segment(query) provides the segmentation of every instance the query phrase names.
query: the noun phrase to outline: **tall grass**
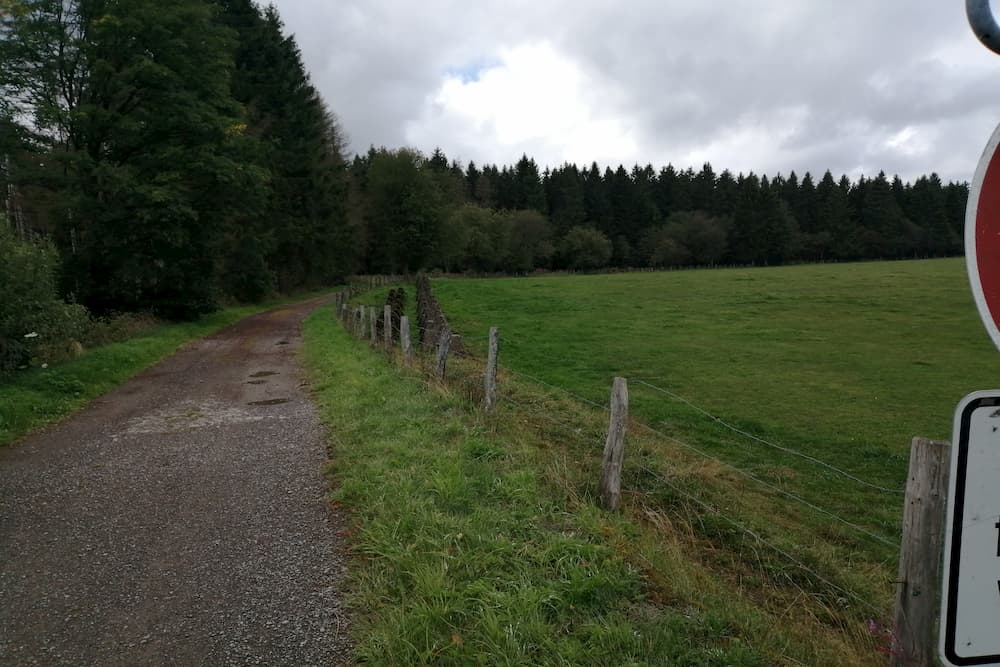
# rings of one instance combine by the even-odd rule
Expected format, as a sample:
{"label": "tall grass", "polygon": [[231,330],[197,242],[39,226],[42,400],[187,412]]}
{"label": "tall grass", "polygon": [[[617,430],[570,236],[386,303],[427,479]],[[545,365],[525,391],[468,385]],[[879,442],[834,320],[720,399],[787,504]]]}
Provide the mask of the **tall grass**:
{"label": "tall grass", "polygon": [[[604,513],[593,502],[605,415],[512,375],[504,375],[504,401],[496,416],[484,416],[475,409],[481,397],[481,361],[452,359],[447,384],[427,380],[423,370],[398,370],[387,364],[385,355],[349,338],[334,319],[320,312],[306,322],[305,360],[330,433],[334,500],[349,512],[353,523],[351,602],[356,612],[356,660],[378,664],[423,664],[874,665],[883,661],[866,623],[884,614],[869,586],[856,598],[844,596],[813,576],[817,570],[846,589],[865,583],[866,571],[850,572],[816,552],[804,570],[657,483],[661,460],[656,439],[632,435],[626,509],[622,514]],[[706,492],[732,515],[736,498],[753,500],[756,494],[697,462],[676,458],[669,474],[677,488]]]}

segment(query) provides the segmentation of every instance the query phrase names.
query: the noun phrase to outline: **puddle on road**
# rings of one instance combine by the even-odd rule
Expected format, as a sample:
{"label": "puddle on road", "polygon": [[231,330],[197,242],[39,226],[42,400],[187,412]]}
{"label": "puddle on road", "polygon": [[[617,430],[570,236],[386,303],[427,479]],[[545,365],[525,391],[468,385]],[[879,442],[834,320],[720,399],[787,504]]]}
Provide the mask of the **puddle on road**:
{"label": "puddle on road", "polygon": [[267,406],[281,404],[289,402],[290,399],[286,398],[275,398],[271,399],[249,402],[248,405],[255,406]]}
{"label": "puddle on road", "polygon": [[249,380],[251,381],[247,381],[247,384],[257,385],[266,384],[267,380]]}
{"label": "puddle on road", "polygon": [[251,374],[250,377],[255,378],[266,377],[276,375],[280,373],[272,371],[258,371],[258,372]]}
{"label": "puddle on road", "polygon": [[288,345],[289,343],[290,342],[286,340],[283,340],[279,341],[275,344],[278,346]]}

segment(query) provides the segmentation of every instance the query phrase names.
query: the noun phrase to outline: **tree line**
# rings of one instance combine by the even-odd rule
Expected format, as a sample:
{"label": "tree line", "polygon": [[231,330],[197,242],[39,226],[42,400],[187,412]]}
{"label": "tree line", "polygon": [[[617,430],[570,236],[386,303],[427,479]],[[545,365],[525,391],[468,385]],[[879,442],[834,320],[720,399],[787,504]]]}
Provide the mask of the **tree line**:
{"label": "tree line", "polygon": [[375,149],[346,160],[344,132],[311,82],[294,38],[286,34],[277,10],[242,0],[0,0],[0,178],[7,217],[21,239],[43,237],[58,251],[53,283],[64,301],[85,306],[94,314],[148,310],[168,318],[193,318],[227,301],[258,301],[267,295],[332,284],[355,272],[394,273],[427,270],[522,273],[539,269],[599,269],[605,267],[659,267],[939,256],[960,253],[967,184],[943,182],[934,174],[909,183],[881,174],[873,178],[773,176],[675,168],[572,166],[541,170],[527,155],[511,166],[459,164],[437,149],[427,156],[413,149]]}
{"label": "tree line", "polygon": [[351,214],[366,234],[365,270],[372,272],[404,272],[425,268],[485,272],[524,272],[536,269],[596,269],[608,267],[655,267],[712,266],[721,264],[764,265],[798,262],[950,256],[960,254],[968,186],[964,183],[943,183],[935,173],[906,184],[897,176],[890,180],[884,173],[852,182],[847,176],[835,178],[828,170],[817,183],[810,174],[769,177],[716,171],[707,162],[700,171],[635,166],[631,169],[568,164],[541,172],[534,159],[524,156],[513,166],[457,164],[437,148],[428,158],[411,149],[371,149],[351,162]]}
{"label": "tree line", "polygon": [[58,287],[66,299],[86,305],[94,313],[147,310],[168,318],[189,318],[214,309],[221,300],[255,301],[270,293],[333,284],[357,268],[356,232],[350,228],[346,208],[348,183],[342,130],[310,81],[294,38],[286,35],[277,11],[246,0],[3,0],[0,4],[0,157],[7,215],[22,237],[42,235],[55,244],[59,254]]}

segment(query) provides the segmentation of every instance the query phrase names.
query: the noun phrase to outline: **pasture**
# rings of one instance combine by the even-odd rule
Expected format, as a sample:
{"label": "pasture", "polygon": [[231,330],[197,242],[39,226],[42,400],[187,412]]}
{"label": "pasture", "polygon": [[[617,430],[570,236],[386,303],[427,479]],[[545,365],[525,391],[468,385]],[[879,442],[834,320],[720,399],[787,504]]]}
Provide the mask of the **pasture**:
{"label": "pasture", "polygon": [[[915,435],[949,439],[954,405],[968,391],[995,387],[1000,379],[1000,358],[978,320],[961,259],[915,261],[481,280],[435,280],[435,290],[453,324],[473,350],[483,350],[488,326],[500,326],[503,366],[605,405],[613,375],[629,377],[632,415],[663,434],[813,504],[892,542],[897,539],[902,496],[890,492],[904,487],[910,440]],[[862,534],[860,541],[874,557],[890,560],[892,552]],[[829,516],[800,506],[803,524],[828,522]]]}

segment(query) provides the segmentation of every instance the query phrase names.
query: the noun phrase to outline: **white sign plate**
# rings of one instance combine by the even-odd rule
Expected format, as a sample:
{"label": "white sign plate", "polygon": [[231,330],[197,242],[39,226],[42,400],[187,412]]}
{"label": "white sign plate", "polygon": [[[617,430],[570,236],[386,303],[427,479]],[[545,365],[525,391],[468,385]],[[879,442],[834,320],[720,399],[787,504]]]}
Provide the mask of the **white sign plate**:
{"label": "white sign plate", "polygon": [[964,398],[956,409],[953,432],[943,577],[940,641],[940,656],[945,666],[1000,665],[1000,390],[975,392]]}

